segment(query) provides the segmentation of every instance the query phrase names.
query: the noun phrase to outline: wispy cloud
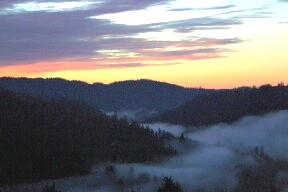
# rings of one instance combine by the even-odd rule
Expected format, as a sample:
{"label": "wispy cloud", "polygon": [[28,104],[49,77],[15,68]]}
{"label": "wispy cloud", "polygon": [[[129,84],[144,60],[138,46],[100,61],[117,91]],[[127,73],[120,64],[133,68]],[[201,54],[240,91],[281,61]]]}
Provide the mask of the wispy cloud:
{"label": "wispy cloud", "polygon": [[[224,53],[234,51],[226,46],[242,42],[241,37],[227,38],[196,36],[192,33],[199,30],[226,30],[243,24],[241,13],[252,12],[256,14],[269,15],[263,7],[263,5],[242,9],[237,4],[221,3],[217,6],[179,8],[168,7],[169,3],[178,1],[176,0],[143,0],[139,1],[131,0],[109,0],[57,1],[53,0],[47,1],[1,0],[0,5],[0,66],[5,67],[10,66],[29,65],[33,68],[42,67],[44,62],[47,67],[42,68],[48,70],[68,70],[109,68],[140,67],[153,65],[158,65],[157,60],[165,64],[172,62],[178,64],[180,59],[185,60],[192,60],[216,58],[223,57]],[[176,17],[166,20],[160,19],[158,23],[153,20],[144,24],[139,20],[137,25],[123,24],[105,17],[106,14],[114,15],[120,13],[143,11],[147,14],[149,9],[155,9],[154,14],[159,9],[166,13],[179,12],[183,15],[189,12],[189,17]],[[163,39],[163,35],[167,34],[167,29],[174,37]],[[201,14],[197,18],[197,11],[209,11],[209,15]],[[143,38],[150,33],[158,33],[159,35]],[[136,14],[132,20],[137,20]],[[34,68],[33,72],[40,71]],[[283,0],[280,2],[288,2]]]}
{"label": "wispy cloud", "polygon": [[236,7],[235,5],[231,4],[230,5],[218,6],[212,7],[196,8],[185,8],[171,9],[168,11],[187,11],[202,10],[212,10],[223,9],[227,9],[231,8]]}
{"label": "wispy cloud", "polygon": [[68,11],[79,10],[84,9],[82,10],[89,9],[93,8],[98,4],[102,2],[92,1],[65,1],[63,2],[31,2],[17,3],[9,6],[5,8],[5,7],[0,10],[0,15],[19,14],[19,13],[32,12],[55,12]]}
{"label": "wispy cloud", "polygon": [[[95,58],[104,62],[110,61],[111,55],[99,54],[99,51],[107,49],[116,49],[122,52],[121,60],[126,61],[140,62],[144,60],[165,60],[164,56],[179,56],[179,58],[194,59],[200,59],[194,55],[191,57],[191,53],[202,52],[206,52],[208,58],[211,58],[209,49],[204,48],[240,42],[240,40],[222,39],[212,39],[198,38],[194,37],[184,41],[154,41],[149,39],[130,37],[142,33],[157,31],[161,31],[166,29],[183,30],[183,27],[190,26],[192,31],[198,28],[192,29],[193,27],[212,26],[227,26],[240,23],[221,19],[196,19],[165,23],[159,23],[151,25],[145,25],[131,26],[112,23],[107,20],[95,19],[86,19],[77,15],[73,18],[73,13],[69,13],[69,17],[64,13],[35,13],[33,14],[7,15],[0,18],[0,26],[6,26],[5,29],[0,31],[0,39],[1,45],[0,50],[0,65],[7,65],[25,63],[35,63],[50,60],[51,62],[60,61],[89,61]],[[158,57],[146,58],[153,55],[144,54],[151,49],[159,48],[163,49],[168,47],[176,47],[179,49],[193,48],[193,50],[186,51],[170,52],[166,51],[158,52]],[[137,57],[127,57],[129,52],[136,53]],[[186,57],[183,53],[187,53]],[[222,49],[223,52],[227,51]],[[202,54],[201,58],[204,58]]]}

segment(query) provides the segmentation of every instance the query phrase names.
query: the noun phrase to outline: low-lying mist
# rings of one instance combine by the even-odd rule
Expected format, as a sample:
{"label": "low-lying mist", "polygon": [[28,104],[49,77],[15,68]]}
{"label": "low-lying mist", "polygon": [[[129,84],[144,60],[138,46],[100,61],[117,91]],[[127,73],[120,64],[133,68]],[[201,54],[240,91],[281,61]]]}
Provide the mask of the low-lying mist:
{"label": "low-lying mist", "polygon": [[155,123],[151,124],[143,124],[143,126],[147,126],[151,129],[157,132],[159,130],[167,131],[168,132],[177,137],[179,136],[186,131],[186,128],[180,125],[175,125],[164,123]]}
{"label": "low-lying mist", "polygon": [[113,112],[103,112],[107,114],[105,115],[111,116],[115,115],[119,118],[126,118],[131,121],[142,121],[153,116],[154,116],[160,112],[153,110],[140,109],[136,110],[123,110],[125,109]]}
{"label": "low-lying mist", "polygon": [[84,177],[57,180],[56,185],[65,192],[80,192],[101,191],[109,192],[120,191],[151,192],[156,191],[161,183],[161,179],[165,176],[170,176],[181,184],[185,191],[201,191],[214,192],[221,189],[222,190],[231,191],[235,186],[237,182],[237,175],[242,168],[246,166],[256,166],[257,162],[253,156],[253,150],[257,147],[261,147],[271,158],[288,160],[288,111],[281,111],[262,116],[246,117],[236,123],[230,124],[220,124],[204,128],[198,130],[182,127],[182,126],[159,123],[148,125],[153,129],[157,131],[159,129],[168,131],[177,136],[184,132],[186,138],[197,142],[197,145],[192,147],[184,153],[160,163],[140,164],[117,164],[110,166],[105,165],[96,167],[91,175]]}

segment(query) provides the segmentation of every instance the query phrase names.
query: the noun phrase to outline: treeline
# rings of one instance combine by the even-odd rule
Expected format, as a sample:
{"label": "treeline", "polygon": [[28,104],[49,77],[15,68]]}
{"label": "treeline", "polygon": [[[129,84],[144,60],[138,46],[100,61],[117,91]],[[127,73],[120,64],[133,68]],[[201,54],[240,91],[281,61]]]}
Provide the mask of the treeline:
{"label": "treeline", "polygon": [[90,166],[98,162],[108,161],[115,162],[140,162],[149,161],[176,153],[176,151],[169,146],[165,146],[165,141],[173,137],[165,132],[155,132],[134,122],[130,123],[125,120],[119,120],[115,117],[109,117],[91,107],[84,104],[62,100],[56,101],[51,101],[29,96],[17,94],[6,90],[0,89],[0,184],[14,184],[24,182],[31,182],[45,179],[84,174],[89,172]]}
{"label": "treeline", "polygon": [[288,109],[288,87],[280,83],[278,86],[264,85],[258,88],[242,88],[217,92],[200,96],[185,104],[173,110],[160,114],[151,121],[160,121],[189,126],[207,126],[223,122],[228,123],[233,122],[247,115],[259,115],[275,111]]}
{"label": "treeline", "polygon": [[178,106],[201,94],[214,91],[212,90],[208,90],[192,88],[186,88],[171,84],[149,80],[141,80],[116,82],[111,84],[105,84],[99,83],[89,84],[79,81],[69,81],[57,78],[45,79],[39,78],[35,79],[23,78],[0,78],[0,85],[9,90],[34,96],[52,99],[69,99],[84,102],[92,106],[105,111],[133,110],[137,110],[141,109],[151,111],[164,111]]}
{"label": "treeline", "polygon": [[287,189],[288,183],[287,170],[288,172],[288,161],[286,160],[273,159],[263,151],[259,153],[257,150],[254,157],[257,162],[257,166],[247,166],[239,172],[237,176],[238,182],[233,192],[281,192]]}

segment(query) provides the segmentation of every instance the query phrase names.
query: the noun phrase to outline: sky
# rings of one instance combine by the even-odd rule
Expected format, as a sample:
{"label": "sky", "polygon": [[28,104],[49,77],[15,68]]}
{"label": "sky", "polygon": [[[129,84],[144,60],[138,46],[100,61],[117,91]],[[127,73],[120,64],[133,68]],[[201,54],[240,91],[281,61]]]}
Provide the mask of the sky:
{"label": "sky", "polygon": [[42,77],[46,78],[57,77],[73,80],[79,80],[91,83],[96,82],[110,83],[116,81],[136,79],[149,79],[168,82],[188,87],[221,88],[230,88],[266,84],[288,83],[288,19],[288,0],[158,0],[33,0],[0,0],[0,76],[27,77]]}

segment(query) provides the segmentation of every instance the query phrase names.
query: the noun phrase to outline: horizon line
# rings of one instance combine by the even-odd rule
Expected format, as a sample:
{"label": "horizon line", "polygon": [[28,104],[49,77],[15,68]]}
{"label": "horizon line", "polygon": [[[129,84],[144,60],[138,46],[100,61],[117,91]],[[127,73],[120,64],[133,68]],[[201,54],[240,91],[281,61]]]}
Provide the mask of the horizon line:
{"label": "horizon line", "polygon": [[61,77],[27,77],[23,76],[19,77],[13,76],[0,76],[0,79],[6,78],[15,79],[32,79],[30,80],[40,79],[44,80],[57,79],[66,81],[71,82],[79,82],[84,83],[89,85],[100,84],[107,85],[111,85],[117,83],[132,81],[139,81],[143,80],[156,82],[159,83],[164,83],[172,85],[177,86],[188,89],[196,89],[215,90],[219,90],[243,88],[259,88],[266,85],[277,86],[281,85],[288,86],[288,83],[286,83],[283,81],[281,81],[275,84],[268,83],[264,83],[260,85],[256,86],[257,85],[242,85],[236,86],[232,88],[206,88],[202,86],[185,86],[170,82],[165,81],[161,81],[152,79],[145,78],[133,79],[121,80],[117,81],[113,81],[109,83],[99,82],[100,81],[91,82],[82,80],[74,79],[69,79]]}

